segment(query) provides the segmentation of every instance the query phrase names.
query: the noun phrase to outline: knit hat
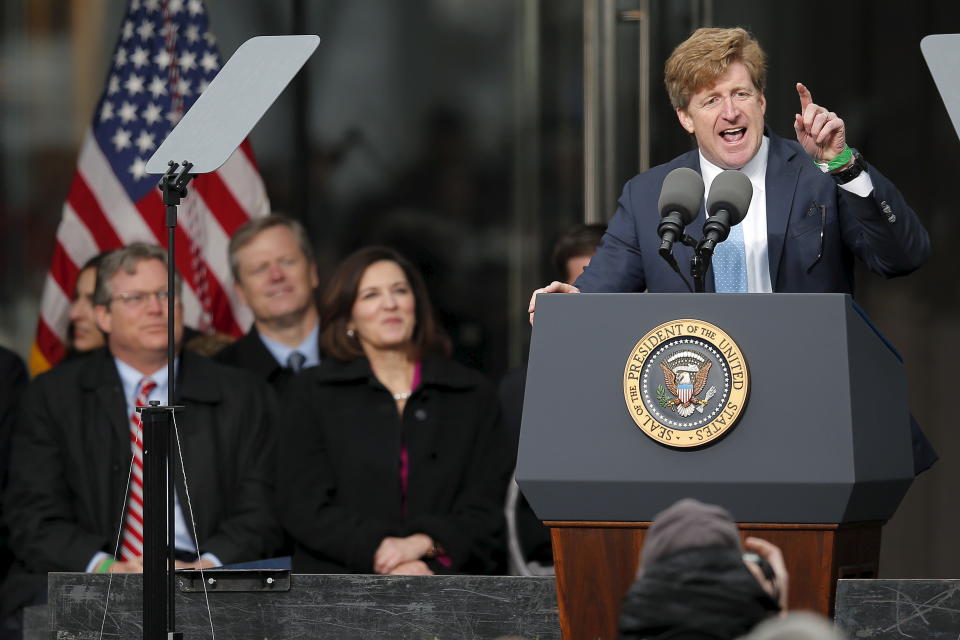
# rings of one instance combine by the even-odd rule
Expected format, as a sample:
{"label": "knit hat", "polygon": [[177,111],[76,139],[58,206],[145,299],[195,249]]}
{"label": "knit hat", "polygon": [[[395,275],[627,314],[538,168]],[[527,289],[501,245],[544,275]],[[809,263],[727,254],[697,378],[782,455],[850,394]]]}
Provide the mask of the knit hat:
{"label": "knit hat", "polygon": [[641,568],[663,557],[685,549],[705,547],[722,547],[743,551],[737,527],[728,511],[719,506],[706,504],[691,498],[685,498],[663,511],[657,514],[645,537],[641,554]]}

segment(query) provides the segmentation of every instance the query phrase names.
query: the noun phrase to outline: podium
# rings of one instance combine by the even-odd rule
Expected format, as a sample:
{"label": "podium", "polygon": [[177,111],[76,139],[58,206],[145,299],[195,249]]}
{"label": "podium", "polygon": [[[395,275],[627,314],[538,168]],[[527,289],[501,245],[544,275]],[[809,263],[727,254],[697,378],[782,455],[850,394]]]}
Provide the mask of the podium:
{"label": "podium", "polygon": [[[538,517],[552,530],[561,628],[565,640],[616,638],[620,601],[635,576],[646,527],[657,513],[686,496],[729,508],[744,535],[760,536],[782,547],[790,577],[790,607],[831,615],[837,579],[876,576],[882,524],[892,516],[914,478],[905,374],[899,355],[873,327],[847,294],[555,294],[539,296],[532,339],[518,455],[517,481]],[[700,321],[717,327],[737,345],[750,381],[738,422],[704,444],[680,447],[665,444],[663,431],[632,416],[636,413],[657,414],[660,425],[682,423],[665,417],[673,404],[662,385],[664,366],[643,368],[643,384],[658,390],[661,406],[646,412],[638,409],[629,373],[631,357],[647,352],[637,344],[646,337],[669,368],[687,357],[680,352],[704,350],[686,335],[686,326],[704,334]],[[723,365],[718,364],[709,382],[723,393]],[[673,438],[694,442],[695,432],[673,428]],[[651,331],[662,325],[677,328],[651,339]]]}

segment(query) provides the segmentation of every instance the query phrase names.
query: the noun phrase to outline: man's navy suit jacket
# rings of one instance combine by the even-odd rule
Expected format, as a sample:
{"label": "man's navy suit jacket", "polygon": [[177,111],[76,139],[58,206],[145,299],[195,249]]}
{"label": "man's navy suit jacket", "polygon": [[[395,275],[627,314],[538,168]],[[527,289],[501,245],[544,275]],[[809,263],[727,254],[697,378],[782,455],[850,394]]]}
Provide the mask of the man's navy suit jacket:
{"label": "man's navy suit jacket", "polygon": [[[914,211],[909,207],[896,187],[873,167],[867,168],[875,189],[865,198],[839,188],[832,177],[819,171],[799,144],[768,132],[770,140],[766,177],[766,209],[770,276],[774,292],[854,292],[854,256],[863,261],[869,269],[888,278],[909,273],[924,263],[931,252],[928,234]],[[673,168],[686,167],[701,172],[697,149],[630,179],[624,187],[616,214],[610,222],[599,249],[575,285],[583,292],[687,292],[686,284],[658,253],[660,239],[656,231],[659,220],[658,200],[664,178]],[[682,273],[687,277],[693,250],[676,241],[672,248]],[[687,233],[699,241],[705,217],[703,206],[697,220],[687,227]],[[706,277],[706,291],[714,291],[712,269]],[[820,205],[826,205],[825,225],[821,223]]]}
{"label": "man's navy suit jacket", "polygon": [[[930,255],[929,237],[918,217],[893,184],[872,166],[867,167],[875,189],[865,198],[839,188],[834,179],[816,168],[800,145],[767,131],[770,141],[765,183],[769,265],[773,292],[829,293],[854,293],[854,256],[863,261],[869,269],[888,278],[908,274],[923,264]],[[617,211],[588,267],[574,284],[584,293],[611,292],[688,292],[683,280],[659,254],[660,239],[656,230],[660,219],[658,202],[663,180],[674,168],[687,167],[700,173],[699,152],[694,150],[631,179],[624,187]],[[921,472],[938,460],[934,450],[911,415],[911,428],[915,473]],[[685,277],[693,249],[676,242],[672,250]],[[687,228],[688,234],[699,241],[706,214],[702,206],[699,217]],[[708,272],[705,285],[707,292],[715,291],[712,270]],[[823,224],[819,205],[827,206]]]}

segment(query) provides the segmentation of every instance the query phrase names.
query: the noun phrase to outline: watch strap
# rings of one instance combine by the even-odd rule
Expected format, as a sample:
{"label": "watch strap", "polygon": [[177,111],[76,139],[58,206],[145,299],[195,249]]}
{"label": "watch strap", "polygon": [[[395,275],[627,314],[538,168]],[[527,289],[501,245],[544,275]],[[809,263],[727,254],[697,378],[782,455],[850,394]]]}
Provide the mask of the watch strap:
{"label": "watch strap", "polygon": [[853,150],[853,164],[849,167],[843,170],[830,174],[839,185],[845,184],[855,179],[863,172],[867,169],[866,164],[858,150]]}

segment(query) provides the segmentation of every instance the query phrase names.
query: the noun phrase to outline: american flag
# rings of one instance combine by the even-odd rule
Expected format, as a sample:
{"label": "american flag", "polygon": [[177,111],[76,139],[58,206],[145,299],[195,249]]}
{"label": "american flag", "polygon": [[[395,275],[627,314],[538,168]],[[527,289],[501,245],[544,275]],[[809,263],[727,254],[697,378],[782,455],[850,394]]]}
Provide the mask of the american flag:
{"label": "american flag", "polygon": [[[79,154],[78,165],[64,206],[51,265],[44,287],[36,338],[30,356],[30,369],[35,375],[51,367],[63,357],[71,295],[80,266],[94,254],[140,240],[166,246],[167,235],[158,177],[143,172],[148,159],[217,73],[221,63],[202,0],[130,0],[107,77],[107,82]],[[201,330],[211,329],[239,336],[252,321],[249,310],[240,304],[232,290],[226,245],[235,229],[252,217],[268,214],[269,202],[247,140],[217,172],[199,176],[189,184],[189,195],[179,207],[175,264],[184,281],[185,323]]]}

